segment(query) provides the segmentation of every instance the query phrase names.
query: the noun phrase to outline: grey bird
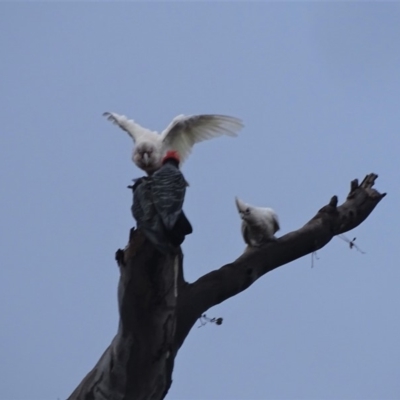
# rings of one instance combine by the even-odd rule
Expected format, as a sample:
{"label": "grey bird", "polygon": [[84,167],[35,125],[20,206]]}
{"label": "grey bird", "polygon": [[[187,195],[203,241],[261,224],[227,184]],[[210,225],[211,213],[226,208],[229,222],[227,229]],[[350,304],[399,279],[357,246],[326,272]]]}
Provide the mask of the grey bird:
{"label": "grey bird", "polygon": [[162,163],[162,167],[151,176],[138,179],[132,187],[134,195],[134,199],[132,207],[132,213],[137,223],[137,227],[143,231],[145,235],[155,246],[159,250],[164,253],[167,253],[174,250],[174,247],[181,245],[187,235],[193,232],[192,227],[185,215],[182,209],[187,185],[186,181],[179,168],[179,159],[176,152],[170,150],[163,159]]}

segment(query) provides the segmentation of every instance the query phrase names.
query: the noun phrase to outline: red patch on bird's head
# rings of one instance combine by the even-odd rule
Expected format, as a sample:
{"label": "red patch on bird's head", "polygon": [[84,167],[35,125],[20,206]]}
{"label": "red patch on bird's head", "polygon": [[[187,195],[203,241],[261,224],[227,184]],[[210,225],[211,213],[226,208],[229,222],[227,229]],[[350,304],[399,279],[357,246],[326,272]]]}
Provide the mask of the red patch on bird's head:
{"label": "red patch on bird's head", "polygon": [[163,163],[168,159],[173,159],[180,163],[180,159],[179,155],[177,151],[171,150],[173,151],[168,151],[164,157],[162,161]]}

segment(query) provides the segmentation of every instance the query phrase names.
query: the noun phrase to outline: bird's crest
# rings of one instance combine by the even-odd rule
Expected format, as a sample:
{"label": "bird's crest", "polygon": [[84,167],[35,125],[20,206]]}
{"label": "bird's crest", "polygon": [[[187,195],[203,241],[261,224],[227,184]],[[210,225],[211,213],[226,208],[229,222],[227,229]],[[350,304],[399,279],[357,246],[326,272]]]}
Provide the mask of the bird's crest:
{"label": "bird's crest", "polygon": [[237,197],[235,197],[235,201],[236,205],[237,208],[239,213],[244,213],[247,207],[247,204],[245,203]]}

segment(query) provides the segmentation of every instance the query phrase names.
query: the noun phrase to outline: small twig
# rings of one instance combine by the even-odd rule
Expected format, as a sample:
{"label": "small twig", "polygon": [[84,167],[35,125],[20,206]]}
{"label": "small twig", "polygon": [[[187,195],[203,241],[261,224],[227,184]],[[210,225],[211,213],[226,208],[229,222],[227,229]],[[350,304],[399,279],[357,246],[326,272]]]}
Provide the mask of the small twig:
{"label": "small twig", "polygon": [[221,325],[223,321],[223,318],[219,317],[220,318],[210,318],[205,315],[207,314],[204,314],[199,318],[200,322],[200,326],[197,327],[199,328],[205,325],[209,322],[210,323],[214,323],[217,325]]}
{"label": "small twig", "polygon": [[351,240],[347,238],[344,234],[339,234],[338,237],[349,244],[349,248],[352,249],[353,247],[359,252],[363,254],[365,254],[365,252],[363,251],[354,243],[356,239],[356,237],[355,237]]}
{"label": "small twig", "polygon": [[120,266],[124,266],[124,251],[122,249],[118,249],[115,254],[115,259]]}
{"label": "small twig", "polygon": [[319,258],[317,254],[317,251],[315,251],[311,253],[311,268],[315,267],[314,266],[314,257],[317,260],[319,260]]}

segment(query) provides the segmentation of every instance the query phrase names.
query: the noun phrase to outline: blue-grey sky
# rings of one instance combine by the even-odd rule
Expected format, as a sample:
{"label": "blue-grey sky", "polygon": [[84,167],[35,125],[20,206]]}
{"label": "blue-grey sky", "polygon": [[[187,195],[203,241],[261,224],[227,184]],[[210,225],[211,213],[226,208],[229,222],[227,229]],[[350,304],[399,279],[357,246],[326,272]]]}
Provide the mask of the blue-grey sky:
{"label": "blue-grey sky", "polygon": [[336,193],[343,202],[351,180],[372,172],[380,174],[376,188],[389,193],[368,219],[348,236],[355,237],[365,255],[349,249],[346,243],[336,238],[319,253],[313,269],[310,255],[266,275],[245,292],[207,312],[210,317],[224,317],[223,326],[194,327],[178,355],[168,399],[230,400],[253,399],[390,399],[400,398],[399,234],[400,66],[400,4],[395,2],[344,3],[286,2],[41,3],[5,2],[0,4],[0,92],[1,100],[0,173],[2,188],[0,199],[0,318],[0,400],[45,400],[66,398],[97,361],[116,333],[118,320],[116,294],[119,274],[114,258],[115,251],[126,244],[130,227],[134,225],[130,212],[131,194],[125,187],[142,173],[130,161],[132,145],[130,137],[100,116],[105,110],[121,113],[152,129],[161,130],[178,114],[219,113],[241,117],[246,125],[237,139],[221,138],[199,144],[182,169],[190,183],[184,208],[195,229],[183,245],[186,277],[190,281],[237,258],[244,249],[234,202],[235,194],[251,204],[273,207],[279,215],[283,234],[302,226]]}

